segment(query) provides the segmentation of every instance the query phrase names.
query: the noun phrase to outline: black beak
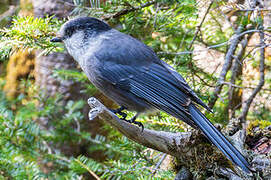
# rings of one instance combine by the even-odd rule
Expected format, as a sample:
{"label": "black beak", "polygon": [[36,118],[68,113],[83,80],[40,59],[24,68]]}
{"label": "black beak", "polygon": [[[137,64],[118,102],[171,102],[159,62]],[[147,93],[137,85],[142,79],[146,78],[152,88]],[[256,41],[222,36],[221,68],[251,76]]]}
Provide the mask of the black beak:
{"label": "black beak", "polygon": [[51,42],[62,42],[62,38],[60,37],[54,37],[54,38],[49,41]]}

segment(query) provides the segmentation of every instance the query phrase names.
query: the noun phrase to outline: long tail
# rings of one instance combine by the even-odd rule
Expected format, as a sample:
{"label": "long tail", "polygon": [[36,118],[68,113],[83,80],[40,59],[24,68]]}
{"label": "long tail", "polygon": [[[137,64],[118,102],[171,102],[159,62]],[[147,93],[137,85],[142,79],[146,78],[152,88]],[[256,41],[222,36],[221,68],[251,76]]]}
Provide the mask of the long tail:
{"label": "long tail", "polygon": [[248,173],[252,172],[252,171],[249,164],[243,155],[230,143],[222,133],[217,130],[214,126],[193,104],[190,104],[189,109],[192,118],[194,122],[202,131],[212,143],[218,147],[227,157],[228,158],[237,165],[241,167],[244,171]]}

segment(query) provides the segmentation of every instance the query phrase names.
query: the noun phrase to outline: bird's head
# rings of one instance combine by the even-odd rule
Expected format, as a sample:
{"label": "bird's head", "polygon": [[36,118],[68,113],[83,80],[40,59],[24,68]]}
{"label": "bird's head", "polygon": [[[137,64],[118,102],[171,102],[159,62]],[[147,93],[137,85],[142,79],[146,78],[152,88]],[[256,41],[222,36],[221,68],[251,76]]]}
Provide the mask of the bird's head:
{"label": "bird's head", "polygon": [[72,55],[75,60],[79,62],[87,53],[87,52],[91,52],[98,44],[97,42],[99,41],[98,35],[99,35],[108,31],[112,29],[110,26],[102,21],[92,17],[80,17],[68,21],[62,25],[62,26],[58,33],[57,37],[51,39],[51,42],[63,42],[70,55]]}
{"label": "bird's head", "polygon": [[86,40],[89,37],[97,35],[100,33],[110,30],[111,28],[109,25],[102,21],[98,19],[91,17],[80,17],[68,21],[62,25],[62,26],[58,33],[57,37],[51,39],[51,42],[64,42],[72,38],[74,37],[72,36],[78,36],[78,34],[83,35],[82,40]]}

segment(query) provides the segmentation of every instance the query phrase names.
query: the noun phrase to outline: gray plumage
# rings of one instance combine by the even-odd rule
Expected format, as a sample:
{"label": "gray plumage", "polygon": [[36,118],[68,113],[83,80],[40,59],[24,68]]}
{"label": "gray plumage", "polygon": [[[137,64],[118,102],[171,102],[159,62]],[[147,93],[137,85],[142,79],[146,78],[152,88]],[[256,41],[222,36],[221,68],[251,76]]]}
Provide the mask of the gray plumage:
{"label": "gray plumage", "polygon": [[250,167],[247,161],[242,155],[210,122],[197,108],[196,104],[200,105],[210,111],[212,110],[203,103],[188,85],[181,75],[163,61],[158,58],[151,48],[134,38],[113,29],[105,23],[97,19],[88,17],[84,17],[71,20],[64,24],[60,31],[60,37],[52,41],[63,41],[68,51],[80,65],[92,83],[107,96],[120,105],[125,107],[129,110],[140,113],[156,109],[161,110],[173,116],[182,120],[193,127],[201,129],[208,139],[220,149],[228,158],[241,167],[247,172],[250,172]]}

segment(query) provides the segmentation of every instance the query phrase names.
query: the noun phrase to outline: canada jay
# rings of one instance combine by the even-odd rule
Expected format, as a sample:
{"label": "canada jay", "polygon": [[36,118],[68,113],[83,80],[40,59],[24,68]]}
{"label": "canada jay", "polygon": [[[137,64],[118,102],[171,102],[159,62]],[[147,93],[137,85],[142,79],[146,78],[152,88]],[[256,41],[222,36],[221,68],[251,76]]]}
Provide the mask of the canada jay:
{"label": "canada jay", "polygon": [[100,20],[90,17],[81,17],[66,22],[61,28],[59,32],[59,36],[52,39],[51,42],[64,42],[69,53],[79,64],[91,82],[103,93],[122,107],[114,112],[118,113],[126,117],[122,110],[125,109],[138,112],[136,116],[127,122],[130,122],[142,126],[139,122],[135,121],[138,114],[152,110],[161,110],[185,122],[195,128],[199,128],[211,142],[215,145],[233,162],[247,172],[251,172],[249,163],[243,156],[211,123],[200,111],[197,107],[198,104],[210,111],[212,110],[203,103],[188,85],[182,76],[166,63],[158,58],[152,49],[138,40],[130,36],[113,29],[107,24]]}

